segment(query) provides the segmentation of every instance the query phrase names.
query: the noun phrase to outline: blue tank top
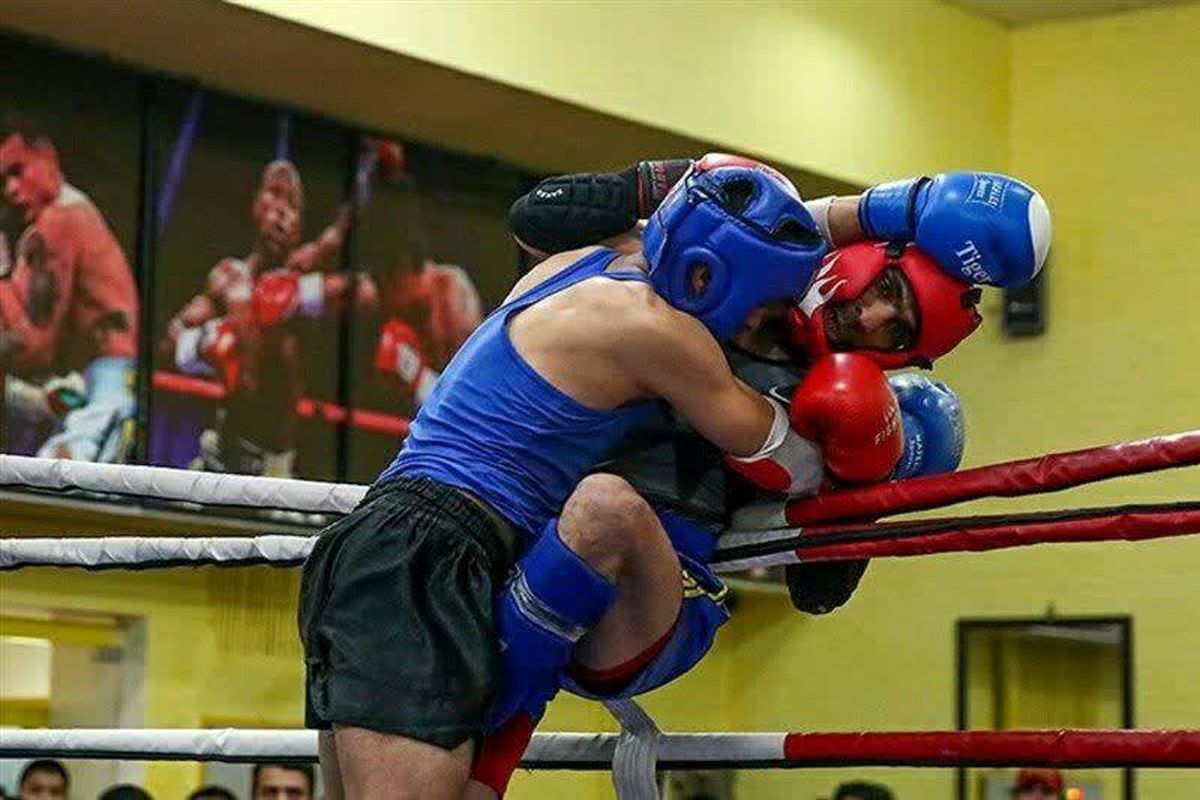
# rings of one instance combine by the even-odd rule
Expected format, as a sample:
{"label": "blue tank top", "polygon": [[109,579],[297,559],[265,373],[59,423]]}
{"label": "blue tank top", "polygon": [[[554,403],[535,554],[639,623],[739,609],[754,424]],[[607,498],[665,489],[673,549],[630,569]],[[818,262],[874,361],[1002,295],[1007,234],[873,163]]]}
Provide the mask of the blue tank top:
{"label": "blue tank top", "polygon": [[456,353],[412,423],[410,433],[394,461],[381,475],[379,481],[396,476],[425,476],[466,490],[489,504],[519,530],[536,537],[548,520],[558,515],[566,499],[582,477],[606,456],[612,447],[658,406],[658,401],[641,401],[609,411],[587,407],[561,392],[537,372],[518,354],[508,335],[507,323],[514,314],[583,280],[601,275],[618,280],[648,280],[638,271],[604,273],[605,268],[619,254],[605,248],[593,252],[489,315]]}

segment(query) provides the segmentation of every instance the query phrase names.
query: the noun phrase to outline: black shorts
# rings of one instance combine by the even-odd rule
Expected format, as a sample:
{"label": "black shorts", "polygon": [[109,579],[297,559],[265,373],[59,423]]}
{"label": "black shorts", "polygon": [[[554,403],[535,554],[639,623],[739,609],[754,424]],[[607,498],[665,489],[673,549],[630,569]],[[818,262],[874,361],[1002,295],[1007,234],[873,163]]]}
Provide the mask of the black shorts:
{"label": "black shorts", "polygon": [[405,736],[449,749],[483,733],[499,672],[499,651],[492,604],[507,574],[510,558],[498,522],[459,490],[428,478],[401,478],[373,487],[355,510],[323,531],[303,569],[298,617],[306,665],[306,726],[325,729],[337,724]]}

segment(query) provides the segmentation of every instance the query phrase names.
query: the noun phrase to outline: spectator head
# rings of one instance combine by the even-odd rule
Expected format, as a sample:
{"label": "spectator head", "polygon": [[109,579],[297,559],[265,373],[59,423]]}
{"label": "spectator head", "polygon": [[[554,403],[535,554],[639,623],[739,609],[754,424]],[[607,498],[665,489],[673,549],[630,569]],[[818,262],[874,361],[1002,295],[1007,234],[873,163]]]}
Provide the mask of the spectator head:
{"label": "spectator head", "polygon": [[842,783],[834,792],[833,800],[895,800],[895,796],[890,789],[880,784],[861,781]]}
{"label": "spectator head", "polygon": [[314,795],[314,773],[312,765],[301,763],[274,763],[257,763],[253,769],[252,786],[252,800],[310,800]]}
{"label": "spectator head", "polygon": [[237,800],[236,796],[228,789],[222,786],[213,784],[209,784],[201,787],[195,790],[188,796],[187,800]]}
{"label": "spectator head", "polygon": [[70,780],[68,772],[62,763],[53,759],[40,759],[29,762],[21,772],[18,788],[18,797],[22,800],[65,800],[68,794]]}
{"label": "spectator head", "polygon": [[1062,796],[1065,782],[1061,771],[1051,768],[1026,768],[1019,771],[1012,789],[1012,796],[1017,800],[1056,800]]}
{"label": "spectator head", "polygon": [[0,178],[5,202],[14,209],[27,225],[33,223],[44,209],[57,198],[62,186],[63,179],[56,149],[48,134],[38,125],[30,120],[14,116],[6,115],[0,122]]}
{"label": "spectator head", "polygon": [[98,800],[154,800],[144,789],[132,784],[119,784],[110,787],[100,794]]}

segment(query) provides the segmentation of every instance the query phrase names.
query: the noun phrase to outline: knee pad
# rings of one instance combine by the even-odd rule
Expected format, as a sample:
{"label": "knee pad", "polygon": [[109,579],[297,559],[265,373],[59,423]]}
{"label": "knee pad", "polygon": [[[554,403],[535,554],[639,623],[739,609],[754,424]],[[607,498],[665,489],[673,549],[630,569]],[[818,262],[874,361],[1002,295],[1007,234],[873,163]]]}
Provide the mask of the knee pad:
{"label": "knee pad", "polygon": [[597,571],[563,542],[558,532],[558,519],[548,521],[537,541],[518,562],[509,586],[521,612],[544,628],[576,642],[606,611],[615,597],[615,585]]}
{"label": "knee pad", "polygon": [[497,600],[497,624],[502,650],[504,684],[493,707],[492,725],[501,724],[518,711],[523,711],[535,720],[540,718],[547,703],[557,691],[559,671],[568,663],[575,643],[600,620],[615,599],[616,587],[566,546],[559,535],[556,518],[548,523],[533,546],[517,563],[513,574]]}

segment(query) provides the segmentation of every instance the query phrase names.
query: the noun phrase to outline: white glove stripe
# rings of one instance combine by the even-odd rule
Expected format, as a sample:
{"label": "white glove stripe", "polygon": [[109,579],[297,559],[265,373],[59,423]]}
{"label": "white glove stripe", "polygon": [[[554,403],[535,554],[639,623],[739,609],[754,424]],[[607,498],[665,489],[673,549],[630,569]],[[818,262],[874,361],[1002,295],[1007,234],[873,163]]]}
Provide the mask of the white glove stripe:
{"label": "white glove stripe", "polygon": [[745,463],[757,461],[772,455],[784,442],[790,429],[787,410],[782,403],[770,396],[764,398],[770,403],[774,414],[772,424],[766,439],[761,447],[753,454],[744,457],[730,456],[732,460]]}

